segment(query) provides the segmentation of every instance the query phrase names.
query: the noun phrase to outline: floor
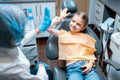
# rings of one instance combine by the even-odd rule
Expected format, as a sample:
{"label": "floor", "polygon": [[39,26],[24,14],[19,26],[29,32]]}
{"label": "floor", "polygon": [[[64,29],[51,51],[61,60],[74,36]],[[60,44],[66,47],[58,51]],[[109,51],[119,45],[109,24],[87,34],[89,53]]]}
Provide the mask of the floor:
{"label": "floor", "polygon": [[60,66],[60,62],[57,60],[51,60],[47,59],[46,54],[46,46],[47,38],[39,38],[37,39],[38,53],[39,57],[39,61],[42,61],[50,65],[51,67],[56,66]]}

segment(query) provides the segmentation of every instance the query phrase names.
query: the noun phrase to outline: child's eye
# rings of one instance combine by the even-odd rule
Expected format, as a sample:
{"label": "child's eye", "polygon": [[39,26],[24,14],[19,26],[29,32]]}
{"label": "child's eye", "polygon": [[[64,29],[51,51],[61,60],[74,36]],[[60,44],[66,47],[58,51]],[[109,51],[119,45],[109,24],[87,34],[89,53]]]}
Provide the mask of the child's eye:
{"label": "child's eye", "polygon": [[76,20],[72,20],[73,24],[75,21]]}
{"label": "child's eye", "polygon": [[81,27],[81,24],[77,23],[77,25]]}

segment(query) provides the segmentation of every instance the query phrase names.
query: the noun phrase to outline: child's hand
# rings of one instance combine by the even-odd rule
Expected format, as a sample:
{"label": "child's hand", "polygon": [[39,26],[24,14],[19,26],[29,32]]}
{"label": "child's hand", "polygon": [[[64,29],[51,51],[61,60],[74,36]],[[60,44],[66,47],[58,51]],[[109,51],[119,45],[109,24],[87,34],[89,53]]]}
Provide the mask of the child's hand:
{"label": "child's hand", "polygon": [[68,9],[66,8],[64,9],[60,12],[60,19],[62,20],[67,17],[70,13],[71,12],[67,13]]}
{"label": "child's hand", "polygon": [[93,64],[89,63],[88,63],[83,66],[80,67],[84,70],[82,72],[85,74],[89,73],[91,70],[93,66]]}
{"label": "child's hand", "polygon": [[50,29],[51,28],[53,28],[56,24],[60,23],[63,19],[67,17],[70,13],[67,13],[68,9],[66,8],[62,10],[60,14],[60,17],[56,16],[52,21]]}

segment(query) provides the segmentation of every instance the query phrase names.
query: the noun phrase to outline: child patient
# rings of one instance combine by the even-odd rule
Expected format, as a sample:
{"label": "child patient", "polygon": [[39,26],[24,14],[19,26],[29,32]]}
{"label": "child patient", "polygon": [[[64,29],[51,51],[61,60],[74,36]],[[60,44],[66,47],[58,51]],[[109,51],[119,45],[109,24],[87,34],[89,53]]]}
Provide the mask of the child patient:
{"label": "child patient", "polygon": [[67,13],[67,8],[66,8],[61,12],[60,17],[55,17],[52,22],[51,26],[48,30],[48,32],[52,34],[57,37],[58,37],[59,51],[59,60],[66,60],[67,74],[67,79],[70,80],[100,80],[96,71],[94,67],[95,62],[96,58],[94,55],[95,50],[96,52],[95,46],[95,42],[97,41],[88,34],[84,32],[88,23],[88,16],[83,12],[79,12],[75,13],[71,20],[69,24],[70,31],[62,30],[57,30],[53,28],[53,27],[61,21],[71,13]]}

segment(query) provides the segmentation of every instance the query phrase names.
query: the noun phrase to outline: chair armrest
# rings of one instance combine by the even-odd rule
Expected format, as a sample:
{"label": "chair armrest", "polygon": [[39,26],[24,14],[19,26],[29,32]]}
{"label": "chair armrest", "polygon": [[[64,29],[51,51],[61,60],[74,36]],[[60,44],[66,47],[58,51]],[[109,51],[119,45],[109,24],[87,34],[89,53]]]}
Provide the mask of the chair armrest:
{"label": "chair armrest", "polygon": [[60,68],[56,66],[54,66],[53,69],[53,80],[68,80],[66,79],[66,75],[65,71]]}
{"label": "chair armrest", "polygon": [[120,64],[117,62],[113,60],[109,59],[105,59],[102,61],[106,64],[108,64],[112,66],[118,71],[120,70]]}

